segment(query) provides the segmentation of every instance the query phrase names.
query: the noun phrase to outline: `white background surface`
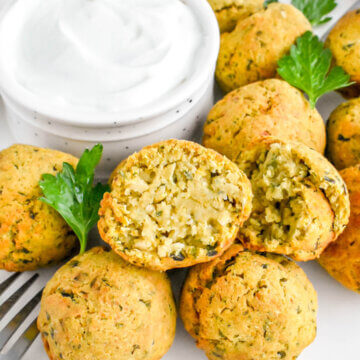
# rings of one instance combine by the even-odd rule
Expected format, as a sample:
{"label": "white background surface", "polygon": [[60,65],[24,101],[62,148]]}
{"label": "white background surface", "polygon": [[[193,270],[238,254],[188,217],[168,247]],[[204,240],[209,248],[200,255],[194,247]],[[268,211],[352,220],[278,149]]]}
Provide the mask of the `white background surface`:
{"label": "white background surface", "polygon": [[[360,360],[359,346],[360,340],[360,295],[347,290],[334,280],[315,262],[301,264],[318,292],[319,301],[318,334],[314,343],[303,352],[299,360]],[[198,360],[205,360],[206,358],[202,351],[197,349],[191,337],[187,335],[179,321],[175,343],[163,360],[181,360],[185,359]],[[326,120],[329,114],[343,100],[338,94],[332,94],[323,98],[317,106]],[[0,149],[11,145],[14,141],[7,128],[2,112],[0,111]],[[27,354],[26,359],[37,360],[47,360],[40,341],[37,341]],[[351,0],[338,0],[339,4],[333,18],[337,18],[357,1]],[[171,275],[176,293],[179,291],[185,271],[177,271]],[[318,29],[317,33],[321,36],[327,32],[328,26]],[[2,105],[0,101],[0,110],[2,110]],[[0,359],[7,359],[0,356]]]}

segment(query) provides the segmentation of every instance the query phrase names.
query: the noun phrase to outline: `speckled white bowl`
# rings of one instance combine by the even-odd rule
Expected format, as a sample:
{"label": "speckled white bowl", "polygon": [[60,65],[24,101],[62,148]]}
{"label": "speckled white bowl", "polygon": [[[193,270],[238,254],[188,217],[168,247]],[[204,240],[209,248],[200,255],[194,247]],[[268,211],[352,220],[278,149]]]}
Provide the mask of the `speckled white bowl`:
{"label": "speckled white bowl", "polygon": [[6,118],[12,133],[18,142],[57,149],[79,156],[86,147],[91,147],[97,143],[102,143],[104,147],[104,155],[98,169],[98,177],[105,179],[122,159],[146,145],[170,138],[176,138],[198,140],[203,122],[214,101],[214,75],[220,40],[217,22],[213,12],[206,1],[190,0],[183,0],[196,14],[205,32],[204,43],[206,54],[200,68],[196,70],[193,77],[187,81],[186,86],[180,88],[177,94],[168,99],[163,99],[145,112],[128,114],[116,113],[106,113],[94,116],[77,112],[58,112],[45,104],[37,102],[4,71],[0,51],[0,91],[4,101]]}

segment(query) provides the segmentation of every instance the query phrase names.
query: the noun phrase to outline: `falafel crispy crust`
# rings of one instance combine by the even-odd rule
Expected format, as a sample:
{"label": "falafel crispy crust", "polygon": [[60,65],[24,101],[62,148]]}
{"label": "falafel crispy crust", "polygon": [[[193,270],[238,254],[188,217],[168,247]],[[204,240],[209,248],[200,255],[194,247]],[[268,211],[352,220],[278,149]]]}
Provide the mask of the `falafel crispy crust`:
{"label": "falafel crispy crust", "polygon": [[176,322],[176,310],[169,280],[166,274],[136,267],[126,262],[113,252],[98,247],[74,258],[58,270],[45,288],[42,298],[38,324],[47,353],[52,360],[90,360],[94,359],[113,360],[160,360],[169,349],[174,339]]}
{"label": "falafel crispy crust", "polygon": [[59,214],[49,206],[39,200],[42,194],[41,190],[38,184],[43,173],[55,174],[62,169],[63,162],[67,162],[76,167],[77,160],[74,156],[53,150],[18,144],[10,147],[0,152],[0,268],[17,272],[36,269],[62,260],[69,255],[77,245],[76,237],[70,228]]}
{"label": "falafel crispy crust", "polygon": [[232,31],[235,27],[238,21],[243,19],[262,9],[263,9],[263,0],[208,0],[208,1],[213,9],[217,18],[221,32],[228,32]]}
{"label": "falafel crispy crust", "polygon": [[230,91],[250,83],[266,79],[276,77],[277,62],[289,51],[291,46],[295,43],[296,39],[307,31],[311,29],[311,25],[302,12],[291,5],[278,3],[274,3],[269,5],[267,9],[259,11],[247,18],[238,22],[236,28],[230,33],[222,33],[221,39],[220,51],[217,64],[216,73],[217,80],[221,88],[226,92]]}
{"label": "falafel crispy crust", "polygon": [[282,256],[269,254],[260,254],[244,251],[241,245],[234,245],[220,257],[208,263],[197,265],[191,269],[184,285],[180,302],[180,314],[186,329],[195,339],[199,348],[203,349],[209,359],[273,360],[284,359],[294,360],[314,339],[316,335],[317,294],[302,269],[293,262]]}
{"label": "falafel crispy crust", "polygon": [[350,80],[356,82],[356,84],[347,88],[341,89],[340,91],[345,97],[350,98],[360,96],[360,9],[348,12],[340,19],[331,31],[324,45],[329,48],[332,52],[335,65],[341,66],[350,76]]}
{"label": "falafel crispy crust", "polygon": [[204,126],[204,133],[203,142],[204,146],[211,148],[233,159],[256,138],[267,136],[273,136],[284,140],[301,142],[323,154],[326,143],[325,123],[316,109],[311,109],[310,105],[301,92],[284,81],[277,79],[269,79],[244,86],[229,93],[213,107]]}
{"label": "falafel crispy crust", "polygon": [[360,162],[360,97],[341,104],[333,111],[327,123],[328,144],[327,145],[327,155],[330,160],[335,166],[339,170],[349,167],[354,166]]}
{"label": "falafel crispy crust", "polygon": [[236,162],[239,166],[249,177],[252,184],[254,194],[252,215],[240,230],[239,238],[246,248],[256,251],[266,251],[290,256],[297,261],[306,261],[318,258],[325,248],[343,232],[349,220],[350,210],[349,195],[345,184],[340,175],[327,159],[317,152],[300,143],[291,143],[270,137],[256,140],[244,151],[240,154]]}
{"label": "falafel crispy crust", "polygon": [[333,277],[344,286],[353,291],[360,293],[360,181],[360,165],[358,165],[342,170],[340,173],[347,185],[350,195],[351,213],[349,223],[345,230],[338,238],[338,239],[327,247],[318,260],[321,265]]}
{"label": "falafel crispy crust", "polygon": [[214,151],[192,142],[180,140],[168,140],[145,148],[129,157],[116,168],[111,178],[111,192],[104,195],[99,213],[100,217],[98,225],[101,237],[123,258],[136,265],[162,271],[170,269],[191,266],[197,263],[208,261],[220,255],[234,242],[239,228],[250,215],[252,195],[250,182],[242,171],[231,161]]}

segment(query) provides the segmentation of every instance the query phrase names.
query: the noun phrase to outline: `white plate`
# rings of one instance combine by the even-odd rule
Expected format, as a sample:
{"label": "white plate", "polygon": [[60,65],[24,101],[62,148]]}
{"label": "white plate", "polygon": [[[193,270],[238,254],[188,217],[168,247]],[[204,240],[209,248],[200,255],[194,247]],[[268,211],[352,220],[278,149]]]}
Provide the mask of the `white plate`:
{"label": "white plate", "polygon": [[[317,290],[319,299],[318,334],[313,344],[305,350],[299,358],[301,360],[356,360],[360,359],[358,346],[360,333],[360,295],[347,290],[332,278],[315,262],[300,264],[305,271]],[[170,350],[163,360],[181,360],[185,359],[198,360],[206,360],[205,356],[201,350],[197,349],[192,339],[185,331],[179,320],[175,342]],[[318,107],[325,120],[338,103],[344,101],[338,94],[331,94],[321,99]],[[41,343],[38,338],[28,352],[24,360],[48,360]],[[2,112],[0,112],[0,148],[5,148],[14,142],[5,122]],[[348,9],[357,1],[353,0],[338,0],[340,4],[334,14],[334,18],[331,25]],[[172,276],[175,293],[177,298],[184,275],[184,271],[176,271]],[[319,36],[323,36],[328,30],[329,26],[324,26],[316,30]],[[2,103],[0,103],[0,110],[2,110]],[[2,360],[8,359],[0,356]]]}

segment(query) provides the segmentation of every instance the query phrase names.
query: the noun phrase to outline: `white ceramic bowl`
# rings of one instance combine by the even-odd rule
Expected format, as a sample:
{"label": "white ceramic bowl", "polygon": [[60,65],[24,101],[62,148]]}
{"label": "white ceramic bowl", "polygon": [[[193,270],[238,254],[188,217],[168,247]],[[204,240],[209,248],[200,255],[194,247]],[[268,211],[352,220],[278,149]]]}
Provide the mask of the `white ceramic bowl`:
{"label": "white ceramic bowl", "polygon": [[6,118],[12,133],[18,142],[57,149],[79,156],[86,147],[91,147],[97,143],[102,143],[104,147],[104,153],[102,161],[98,169],[98,177],[105,179],[121,160],[146,145],[170,138],[176,138],[198,140],[200,135],[203,122],[214,101],[214,74],[220,42],[218,26],[213,12],[207,1],[191,0],[183,0],[195,13],[204,31],[204,44],[205,50],[204,63],[175,95],[158,103],[142,112],[120,113],[87,114],[73,111],[58,111],[47,105],[37,101],[6,72],[2,63],[1,53],[4,49],[4,42],[0,43],[0,91],[4,101]]}

